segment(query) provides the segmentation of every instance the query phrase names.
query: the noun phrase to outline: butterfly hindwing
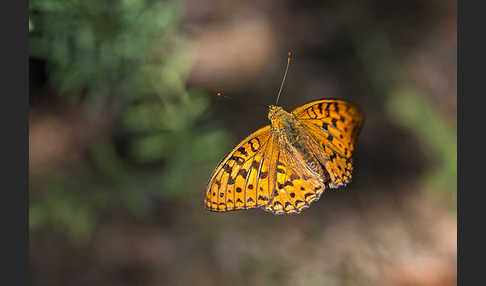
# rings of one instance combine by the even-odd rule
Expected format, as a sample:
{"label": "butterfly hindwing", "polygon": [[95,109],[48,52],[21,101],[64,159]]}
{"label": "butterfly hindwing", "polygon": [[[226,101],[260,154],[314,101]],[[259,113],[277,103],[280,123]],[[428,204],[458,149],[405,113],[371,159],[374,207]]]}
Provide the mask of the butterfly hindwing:
{"label": "butterfly hindwing", "polygon": [[323,192],[325,184],[318,177],[308,177],[301,174],[297,174],[291,166],[291,162],[285,160],[285,156],[280,156],[284,158],[278,160],[276,166],[276,174],[277,174],[275,187],[272,196],[272,200],[262,208],[265,210],[277,214],[299,213],[304,209],[309,207],[311,202],[318,200]]}

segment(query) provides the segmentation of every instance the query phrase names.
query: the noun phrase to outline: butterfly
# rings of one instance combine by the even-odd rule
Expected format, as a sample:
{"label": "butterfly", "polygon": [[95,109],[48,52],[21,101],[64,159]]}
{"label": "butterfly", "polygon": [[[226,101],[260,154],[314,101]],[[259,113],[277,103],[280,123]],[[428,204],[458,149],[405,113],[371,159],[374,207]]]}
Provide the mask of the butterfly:
{"label": "butterfly", "polygon": [[352,153],[364,119],[357,106],[347,101],[338,99],[321,99],[306,104],[288,112],[279,106],[269,105],[268,119],[272,123],[251,134],[226,155],[213,172],[207,185],[204,206],[211,211],[221,212],[259,208],[274,214],[285,214],[298,213],[309,207],[311,203],[318,200],[325,190],[337,188],[347,184],[351,181],[353,168]]}

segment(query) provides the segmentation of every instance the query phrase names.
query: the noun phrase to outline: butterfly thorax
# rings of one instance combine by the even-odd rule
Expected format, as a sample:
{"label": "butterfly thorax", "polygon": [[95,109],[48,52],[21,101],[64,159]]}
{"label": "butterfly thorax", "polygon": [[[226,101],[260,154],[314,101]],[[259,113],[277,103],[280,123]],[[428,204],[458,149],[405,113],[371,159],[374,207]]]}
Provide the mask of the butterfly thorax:
{"label": "butterfly thorax", "polygon": [[[316,174],[323,174],[323,170],[319,161],[313,154],[311,146],[312,140],[305,130],[305,129],[294,114],[287,112],[278,106],[270,106],[270,110],[268,116],[271,122],[271,131],[276,134],[275,138],[277,138],[280,148],[285,148],[294,156],[299,156],[306,165],[306,168]],[[296,171],[300,173],[297,169]]]}
{"label": "butterfly thorax", "polygon": [[268,117],[271,122],[271,131],[275,133],[277,138],[281,137],[285,137],[289,144],[295,145],[295,144],[299,145],[299,142],[302,138],[298,135],[302,135],[303,128],[298,120],[296,119],[294,114],[287,112],[281,107],[273,105],[269,107],[270,109]]}
{"label": "butterfly thorax", "polygon": [[276,132],[280,131],[285,133],[293,131],[294,128],[293,128],[295,120],[292,114],[285,111],[282,107],[278,106],[271,105],[269,108],[268,118],[271,122],[272,131]]}

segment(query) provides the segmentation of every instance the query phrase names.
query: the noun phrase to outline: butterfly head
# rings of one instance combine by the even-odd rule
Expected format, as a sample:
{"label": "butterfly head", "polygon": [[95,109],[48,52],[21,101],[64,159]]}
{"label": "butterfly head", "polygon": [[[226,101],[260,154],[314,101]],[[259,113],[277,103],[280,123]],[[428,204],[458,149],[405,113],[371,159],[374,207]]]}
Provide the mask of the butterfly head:
{"label": "butterfly head", "polygon": [[273,122],[273,121],[278,119],[280,115],[283,110],[283,108],[279,106],[271,105],[269,107],[268,118],[269,120]]}
{"label": "butterfly head", "polygon": [[269,108],[268,118],[271,122],[272,127],[277,129],[281,129],[285,127],[286,123],[292,121],[292,115],[285,111],[282,107],[273,105],[270,105]]}

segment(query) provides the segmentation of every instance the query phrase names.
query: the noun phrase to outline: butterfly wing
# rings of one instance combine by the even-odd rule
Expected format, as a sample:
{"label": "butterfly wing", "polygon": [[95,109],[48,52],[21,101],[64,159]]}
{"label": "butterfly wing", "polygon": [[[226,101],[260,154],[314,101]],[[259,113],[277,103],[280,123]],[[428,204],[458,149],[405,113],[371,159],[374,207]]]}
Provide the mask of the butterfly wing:
{"label": "butterfly wing", "polygon": [[270,130],[270,126],[266,126],[256,131],[246,138],[231,151],[220,163],[211,176],[206,189],[206,196],[204,202],[207,209],[213,211],[227,211],[253,208],[260,207],[268,203],[271,197],[270,191],[275,183],[275,169],[277,152],[274,152],[276,148],[274,136]]}
{"label": "butterfly wing", "polygon": [[329,187],[336,188],[350,182],[353,168],[352,161],[352,153],[354,149],[354,145],[363,123],[363,117],[360,111],[355,105],[343,100],[333,99],[324,99],[309,103],[295,109],[292,112],[305,128],[316,140],[322,147],[325,153],[325,167],[330,176],[330,180]]}
{"label": "butterfly wing", "polygon": [[263,207],[263,209],[274,214],[281,214],[298,213],[309,207],[312,202],[318,200],[326,187],[326,183],[325,178],[323,178],[316,173],[310,172],[306,172],[306,167],[301,164],[306,162],[303,158],[299,158],[299,154],[293,151],[286,145],[284,145],[280,142],[277,159],[275,177],[276,182],[272,194],[271,201]]}

